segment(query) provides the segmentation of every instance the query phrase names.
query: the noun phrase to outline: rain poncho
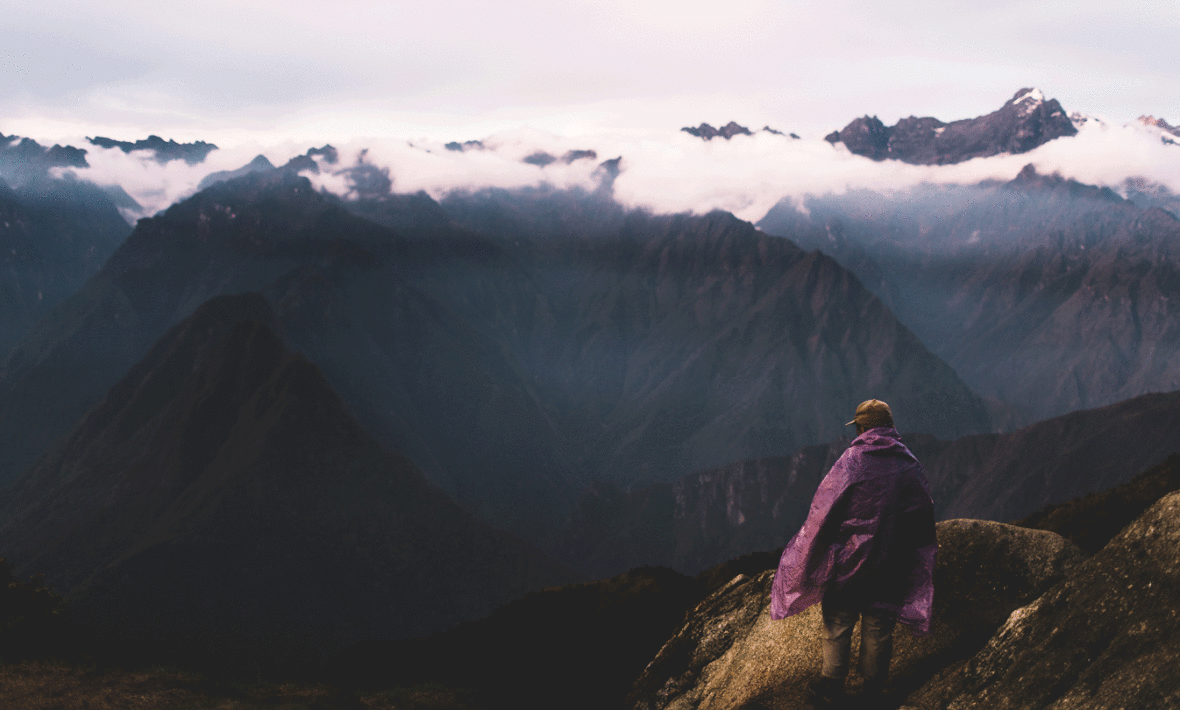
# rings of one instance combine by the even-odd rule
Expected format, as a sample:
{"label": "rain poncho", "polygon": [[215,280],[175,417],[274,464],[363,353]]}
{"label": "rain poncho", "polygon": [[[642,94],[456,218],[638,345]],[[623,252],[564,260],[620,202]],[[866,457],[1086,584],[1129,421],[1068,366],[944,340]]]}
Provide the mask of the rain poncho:
{"label": "rain poncho", "polygon": [[818,486],[806,522],[784,549],[771,591],[771,618],[778,620],[798,613],[827,597],[845,607],[886,611],[921,634],[929,633],[933,596],[933,570],[937,549],[932,501],[922,467],[891,426],[868,429],[854,440]]}

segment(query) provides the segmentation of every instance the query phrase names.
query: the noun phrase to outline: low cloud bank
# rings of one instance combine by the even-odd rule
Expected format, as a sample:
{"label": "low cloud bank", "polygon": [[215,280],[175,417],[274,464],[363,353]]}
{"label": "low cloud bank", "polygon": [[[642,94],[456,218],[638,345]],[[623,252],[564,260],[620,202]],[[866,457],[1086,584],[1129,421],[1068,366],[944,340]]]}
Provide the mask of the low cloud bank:
{"label": "low cloud bank", "polygon": [[[347,199],[358,195],[357,166],[370,178],[387,174],[392,191],[404,193],[422,190],[437,198],[453,191],[533,186],[546,183],[559,188],[598,189],[610,173],[599,165],[620,156],[618,177],[613,181],[613,195],[625,205],[666,212],[725,210],[755,222],[780,200],[864,190],[890,193],[922,184],[971,184],[990,179],[1010,180],[1029,162],[1041,173],[1057,172],[1085,183],[1124,189],[1128,178],[1139,178],[1180,193],[1180,145],[1165,142],[1170,134],[1157,127],[1135,124],[1119,126],[1091,118],[1080,125],[1078,136],[1054,140],[1027,153],[976,159],[950,166],[916,166],[894,161],[874,162],[817,138],[798,139],[762,132],[706,142],[674,128],[659,134],[559,136],[527,128],[488,136],[454,136],[452,140],[359,139],[338,145],[340,161],[305,173],[317,187]],[[89,168],[55,168],[56,175],[70,174],[103,186],[119,185],[140,206],[123,208],[129,219],[153,214],[194,193],[202,178],[213,172],[238,169],[260,155],[280,166],[319,142],[224,145],[195,166],[176,160],[160,165],[151,151],[125,151],[92,146],[80,137],[69,144],[86,146]],[[380,178],[363,189],[386,189]]]}

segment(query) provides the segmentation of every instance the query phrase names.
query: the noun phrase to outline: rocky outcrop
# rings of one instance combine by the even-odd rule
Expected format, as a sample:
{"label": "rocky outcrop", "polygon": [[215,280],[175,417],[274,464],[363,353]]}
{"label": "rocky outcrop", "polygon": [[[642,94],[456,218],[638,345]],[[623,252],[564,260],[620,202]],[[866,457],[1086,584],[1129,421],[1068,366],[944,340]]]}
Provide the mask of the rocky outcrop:
{"label": "rocky outcrop", "polygon": [[991,710],[1080,707],[1096,709],[1134,708],[1144,710],[1174,708],[1180,701],[1180,678],[1175,671],[1180,658],[1180,600],[1176,591],[1180,582],[1180,493],[1172,493],[1156,503],[1098,553],[1077,566],[1066,581],[1035,601],[1014,611],[996,635],[965,665],[937,678],[910,696],[906,704],[920,709]]}
{"label": "rocky outcrop", "polygon": [[953,164],[974,158],[994,155],[1023,153],[1056,138],[1076,135],[1077,131],[1056,99],[1046,99],[1036,88],[1026,88],[1019,91],[997,111],[984,116],[945,123],[933,117],[908,117],[887,128],[878,118],[866,116],[855,120],[839,131],[830,134],[824,139],[831,143],[843,143],[852,153],[878,160],[892,159],[914,164]]}
{"label": "rocky outcrop", "polygon": [[[684,127],[680,130],[707,142],[715,138],[723,138],[728,141],[735,136],[740,135],[754,136],[756,132],[731,120],[729,123],[719,129],[707,123],[702,123],[696,127]],[[767,125],[757,132],[780,136],[788,136],[792,139],[797,140],[801,137],[794,133],[788,134]]]}
{"label": "rocky outcrop", "polygon": [[740,125],[733,121],[718,129],[705,122],[696,127],[684,127],[680,130],[701,139],[708,141],[714,138],[719,137],[728,140],[737,135],[754,135],[748,128]]}
{"label": "rocky outcrop", "polygon": [[[809,708],[805,684],[818,674],[820,621],[818,605],[782,622],[769,619],[769,593],[774,571],[769,570],[754,577],[739,576],[697,606],[632,687],[627,706],[635,710],[751,708]],[[935,572],[935,607],[932,634],[918,638],[905,631],[896,632],[891,699],[897,701],[936,678],[953,676],[1011,614],[1059,583],[1082,558],[1079,549],[1056,534],[983,521],[957,520],[938,523],[939,555]],[[853,673],[852,688],[860,681]]]}
{"label": "rocky outcrop", "polygon": [[1172,126],[1163,118],[1158,118],[1148,115],[1141,115],[1137,120],[1144,125],[1156,127],[1174,136],[1180,137],[1180,126]]}

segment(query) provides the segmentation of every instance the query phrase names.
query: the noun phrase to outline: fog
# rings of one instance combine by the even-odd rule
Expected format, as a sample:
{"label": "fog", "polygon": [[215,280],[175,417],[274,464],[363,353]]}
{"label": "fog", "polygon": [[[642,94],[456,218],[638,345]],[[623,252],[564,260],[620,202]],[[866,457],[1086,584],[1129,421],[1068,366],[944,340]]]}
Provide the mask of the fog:
{"label": "fog", "polygon": [[[449,140],[382,137],[336,143],[341,160],[334,166],[324,165],[320,173],[305,173],[316,187],[347,199],[355,195],[348,170],[360,163],[387,170],[395,193],[424,191],[437,199],[453,191],[547,185],[592,190],[605,186],[602,162],[620,157],[612,194],[622,205],[660,212],[706,212],[721,208],[749,221],[758,221],[780,200],[867,190],[887,194],[921,184],[971,184],[990,179],[1011,180],[1025,164],[1033,163],[1041,173],[1057,172],[1082,182],[1123,190],[1127,178],[1139,178],[1180,193],[1180,145],[1166,143],[1163,130],[1139,124],[1118,125],[1094,118],[1080,124],[1078,136],[1057,139],[1027,153],[975,159],[951,166],[916,166],[894,161],[874,162],[816,137],[798,139],[756,130],[755,135],[705,141],[681,131],[559,134],[526,128],[485,135],[455,135]],[[256,140],[218,146],[202,164],[190,165],[179,159],[160,165],[152,152],[99,148],[76,136],[52,141],[85,148],[89,168],[53,168],[53,174],[124,189],[140,206],[122,210],[129,220],[151,215],[194,193],[203,177],[213,172],[238,169],[260,154],[278,166],[324,142],[289,140],[268,144]],[[116,136],[127,141],[143,136]]]}

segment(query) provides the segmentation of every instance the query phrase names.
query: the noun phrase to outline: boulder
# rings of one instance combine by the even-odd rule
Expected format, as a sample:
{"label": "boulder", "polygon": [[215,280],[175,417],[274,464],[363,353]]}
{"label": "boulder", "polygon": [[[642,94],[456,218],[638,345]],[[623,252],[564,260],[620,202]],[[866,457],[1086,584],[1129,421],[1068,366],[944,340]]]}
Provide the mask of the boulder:
{"label": "boulder", "polygon": [[[635,682],[626,705],[635,710],[717,710],[733,708],[768,708],[779,710],[810,707],[805,692],[807,682],[819,674],[821,621],[818,605],[784,621],[770,620],[769,592],[775,571],[770,570],[751,578],[740,575],[701,603]],[[916,637],[905,630],[896,631],[891,700],[898,702],[931,680],[955,675],[1016,609],[1023,607],[1062,580],[1084,558],[1076,546],[1055,534],[987,521],[953,520],[937,524],[940,552],[935,571],[935,609],[931,635]],[[854,669],[850,678],[850,691],[861,682]],[[858,648],[854,638],[854,659]]]}
{"label": "boulder", "polygon": [[1180,616],[1180,493],[1171,493],[1157,502],[1095,555],[1073,568],[1067,580],[1031,603],[1014,611],[981,651],[958,670],[933,680],[906,701],[915,708],[952,708],[956,710],[1004,710],[1008,708],[1133,708],[1147,710],[1180,707]]}

